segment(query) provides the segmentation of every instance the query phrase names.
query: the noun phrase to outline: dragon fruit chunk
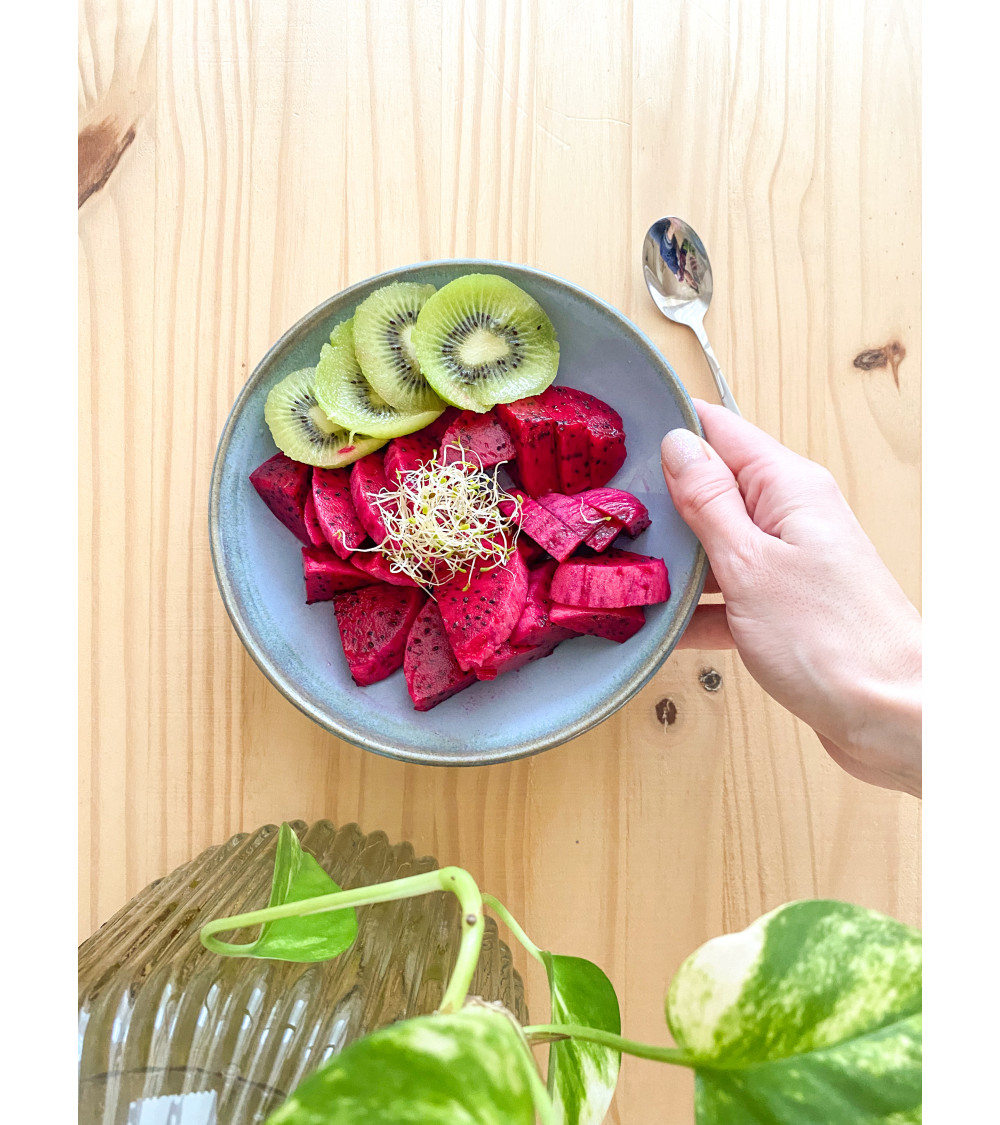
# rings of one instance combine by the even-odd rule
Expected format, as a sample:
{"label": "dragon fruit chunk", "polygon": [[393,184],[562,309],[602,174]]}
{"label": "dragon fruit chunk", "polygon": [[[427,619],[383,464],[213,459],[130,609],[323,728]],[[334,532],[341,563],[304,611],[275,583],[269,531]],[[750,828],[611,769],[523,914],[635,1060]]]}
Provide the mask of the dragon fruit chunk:
{"label": "dragon fruit chunk", "polygon": [[574,531],[535,500],[523,493],[512,493],[515,497],[519,496],[522,501],[520,512],[516,514],[513,504],[507,501],[501,502],[500,509],[506,515],[515,514],[515,518],[524,532],[554,558],[561,561],[567,559],[582,542],[584,537],[583,533]]}
{"label": "dragon fruit chunk", "polygon": [[551,386],[537,397],[541,407],[549,411],[555,423],[560,487],[552,490],[572,494],[578,493],[587,488],[607,484],[622,466],[626,458],[625,433],[621,416],[607,403],[598,397],[576,388],[564,386]]}
{"label": "dragon fruit chunk", "polygon": [[[554,641],[532,645],[517,645],[505,640],[498,649],[486,662],[475,669],[475,677],[479,680],[492,680],[501,674],[517,670],[537,660],[551,655],[560,642]],[[568,631],[568,636],[576,635]]]}
{"label": "dragon fruit chunk", "polygon": [[437,451],[437,442],[424,430],[392,439],[384,451],[384,472],[387,480],[393,488],[397,486],[402,473],[414,470],[432,459]]}
{"label": "dragon fruit chunk", "polygon": [[512,438],[519,481],[524,490],[534,498],[544,492],[558,491],[560,484],[555,421],[545,406],[539,403],[539,395],[504,404],[498,404],[495,408],[498,417]]}
{"label": "dragon fruit chunk", "polygon": [[605,516],[606,522],[599,523],[584,542],[584,546],[588,547],[596,553],[601,553],[609,547],[624,529],[624,526],[620,520],[612,516]]}
{"label": "dragon fruit chunk", "polygon": [[357,551],[351,557],[351,561],[354,567],[369,576],[374,580],[383,582],[398,586],[419,587],[419,583],[405,573],[392,570],[391,565],[387,558],[379,551]]}
{"label": "dragon fruit chunk", "polygon": [[554,601],[566,605],[594,608],[616,608],[654,604],[666,601],[670,595],[667,570],[663,560],[618,549],[611,549],[606,554],[588,558],[573,558],[559,564],[552,579],[550,595]]}
{"label": "dragon fruit chunk", "polygon": [[378,493],[390,487],[384,469],[383,454],[380,450],[369,454],[352,464],[350,479],[350,494],[359,521],[376,544],[381,543],[388,534],[380,512],[373,499]]}
{"label": "dragon fruit chunk", "polygon": [[606,517],[600,512],[575,495],[569,495],[558,493],[548,493],[537,498],[537,503],[553,514],[573,531],[579,533],[582,541],[588,539],[596,529],[606,522]]}
{"label": "dragon fruit chunk", "polygon": [[550,611],[553,603],[549,593],[552,577],[558,564],[556,560],[550,560],[529,573],[525,606],[509,638],[511,645],[533,646],[553,642],[557,643],[574,635],[572,630],[553,624],[550,618]]}
{"label": "dragon fruit chunk", "polygon": [[345,656],[353,679],[360,686],[366,686],[384,679],[402,666],[408,637],[413,623],[426,600],[423,590],[380,583],[335,595],[333,605]]}
{"label": "dragon fruit chunk", "polygon": [[474,565],[473,570],[462,572],[437,587],[436,597],[446,632],[459,664],[465,672],[483,664],[510,635],[524,608],[528,583],[528,571],[521,554],[515,550],[505,565],[486,570]]}
{"label": "dragon fruit chunk", "polygon": [[591,635],[622,643],[639,631],[645,622],[644,609],[640,606],[613,608],[590,608],[553,603],[549,614],[553,623],[571,630],[576,634]]}
{"label": "dragon fruit chunk", "polygon": [[304,522],[311,546],[326,547],[328,544],[319,520],[311,488],[306,497],[303,515]]}
{"label": "dragon fruit chunk", "polygon": [[428,600],[413,622],[406,644],[403,667],[408,690],[416,711],[427,711],[474,683],[477,678],[473,671],[463,671],[456,660],[447,636],[439,608],[433,600]]}
{"label": "dragon fruit chunk", "polygon": [[462,411],[440,440],[441,463],[448,464],[466,459],[487,468],[513,460],[516,452],[513,440],[495,412],[491,410],[483,414],[472,411]]}
{"label": "dragon fruit chunk", "polygon": [[623,490],[607,487],[601,487],[589,490],[581,494],[581,499],[604,514],[618,519],[623,525],[625,531],[630,537],[634,538],[649,527],[651,522],[647,508],[637,497]]}
{"label": "dragon fruit chunk", "polygon": [[342,559],[347,559],[355,548],[364,542],[368,534],[358,517],[351,495],[351,470],[347,468],[318,468],[313,469],[311,493],[316,515],[325,540]]}
{"label": "dragon fruit chunk", "polygon": [[305,507],[310,488],[310,467],[289,458],[280,451],[255,469],[248,478],[272,514],[304,544],[313,546],[305,521]]}
{"label": "dragon fruit chunk", "polygon": [[349,562],[337,556],[328,545],[302,548],[303,568],[306,591],[306,603],[311,604],[321,601],[331,600],[337,593],[372,584],[374,580],[368,575],[360,571]]}

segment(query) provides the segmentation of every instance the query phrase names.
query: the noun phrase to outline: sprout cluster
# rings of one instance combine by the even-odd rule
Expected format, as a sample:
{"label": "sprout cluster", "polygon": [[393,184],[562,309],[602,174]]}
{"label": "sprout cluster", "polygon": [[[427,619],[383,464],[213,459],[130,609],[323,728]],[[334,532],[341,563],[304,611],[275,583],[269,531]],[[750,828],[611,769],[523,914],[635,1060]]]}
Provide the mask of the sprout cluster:
{"label": "sprout cluster", "polygon": [[[503,491],[495,476],[484,471],[480,462],[469,461],[465,450],[461,451],[461,459],[445,464],[438,453],[415,469],[401,473],[398,488],[382,489],[374,498],[388,533],[379,548],[394,572],[406,574],[423,587],[441,585],[477,564],[482,571],[506,565],[515,548],[518,525],[516,517],[522,502]],[[506,499],[513,505],[509,516],[500,511],[500,503]]]}

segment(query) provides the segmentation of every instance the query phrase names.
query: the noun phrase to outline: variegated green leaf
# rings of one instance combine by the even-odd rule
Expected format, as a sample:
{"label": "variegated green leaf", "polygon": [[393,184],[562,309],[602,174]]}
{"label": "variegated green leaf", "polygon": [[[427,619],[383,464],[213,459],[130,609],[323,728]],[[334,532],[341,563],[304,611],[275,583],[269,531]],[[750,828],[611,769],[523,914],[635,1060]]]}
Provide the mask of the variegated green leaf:
{"label": "variegated green leaf", "polygon": [[301,1084],[285,1104],[268,1119],[267,1125],[507,1125],[535,1125],[533,1083],[545,1097],[534,1063],[513,1019],[493,1006],[477,1005],[452,1015],[425,1016],[399,1022],[355,1042]]}
{"label": "variegated green leaf", "polygon": [[[565,1125],[601,1125],[614,1095],[620,1064],[620,1052],[575,1038],[551,1043],[549,1057],[548,1086],[559,1122]],[[584,959],[541,952],[549,979],[551,998],[551,1023],[579,1025],[620,1034],[621,1025],[619,1005],[613,985],[598,965]]]}
{"label": "variegated green leaf", "polygon": [[667,1020],[675,1040],[690,1056],[697,1073],[696,1114],[699,1125],[721,1125],[821,1121],[828,1125],[900,1125],[921,1120],[921,940],[919,932],[880,914],[843,903],[817,900],[788,904],[762,917],[745,930],[709,941],[684,962],[671,985],[667,1000]]}

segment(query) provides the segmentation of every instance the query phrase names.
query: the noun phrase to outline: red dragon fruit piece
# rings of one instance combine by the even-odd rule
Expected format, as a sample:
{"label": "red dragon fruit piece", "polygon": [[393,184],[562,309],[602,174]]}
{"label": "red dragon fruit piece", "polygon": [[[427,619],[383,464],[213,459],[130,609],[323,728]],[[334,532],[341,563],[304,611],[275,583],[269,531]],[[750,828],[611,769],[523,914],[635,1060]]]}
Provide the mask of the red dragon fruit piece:
{"label": "red dragon fruit piece", "polygon": [[[517,670],[537,660],[550,655],[560,642],[556,641],[533,645],[518,645],[505,640],[493,655],[483,664],[475,668],[475,677],[480,680],[492,680],[501,674]],[[567,631],[567,636],[576,635]]]}
{"label": "red dragon fruit piece", "polygon": [[305,507],[310,487],[310,467],[288,457],[281,451],[254,469],[249,478],[251,483],[272,514],[304,544],[312,545],[305,521]]}
{"label": "red dragon fruit piece", "polygon": [[408,587],[418,587],[419,583],[405,573],[392,570],[390,563],[386,557],[379,551],[365,551],[356,551],[351,557],[351,562],[354,567],[374,580],[394,585]]}
{"label": "red dragon fruit piece", "polygon": [[446,464],[463,460],[462,456],[485,469],[514,459],[516,452],[513,440],[495,412],[491,410],[483,414],[472,411],[462,411],[443,436],[440,443],[442,463]]}
{"label": "red dragon fruit piece", "polygon": [[639,631],[645,622],[644,609],[640,606],[613,608],[595,608],[572,606],[553,603],[550,614],[552,622],[571,630],[576,634],[591,635],[622,643]]}
{"label": "red dragon fruit piece", "polygon": [[601,553],[609,547],[624,529],[624,525],[615,517],[606,515],[605,522],[598,524],[588,538],[584,541],[584,545],[597,553]]}
{"label": "red dragon fruit piece", "polygon": [[347,559],[354,549],[364,542],[368,534],[358,517],[351,495],[351,470],[347,468],[317,468],[312,473],[312,498],[318,520],[326,541],[341,558]]}
{"label": "red dragon fruit piece", "polygon": [[520,497],[522,502],[519,512],[511,501],[502,501],[499,507],[506,516],[514,515],[522,530],[544,549],[550,556],[561,561],[567,559],[582,542],[585,535],[570,528],[535,500],[523,493],[515,492],[511,496]]}
{"label": "red dragon fruit piece", "polygon": [[378,545],[385,539],[387,531],[378,507],[374,502],[374,498],[382,491],[390,488],[384,469],[383,452],[379,450],[369,454],[352,464],[350,480],[350,493],[358,519],[367,532]]}
{"label": "red dragon fruit piece", "polygon": [[310,544],[317,547],[325,547],[329,545],[325,536],[319,520],[311,488],[305,499],[303,518]]}
{"label": "red dragon fruit piece", "polygon": [[537,503],[546,509],[573,531],[580,534],[581,542],[589,539],[596,529],[605,523],[605,516],[578,496],[558,493],[548,493],[537,498]]}
{"label": "red dragon fruit piece", "polygon": [[556,444],[556,424],[549,409],[539,401],[540,396],[532,396],[506,404],[498,404],[495,408],[498,417],[509,433],[514,444],[518,477],[521,485],[528,494],[535,497],[545,492],[556,491],[560,488],[559,461]]}
{"label": "red dragon fruit piece", "polygon": [[670,595],[667,569],[663,560],[618,549],[611,549],[606,554],[588,558],[578,557],[559,563],[552,580],[550,595],[555,603],[594,608],[615,608],[653,604],[666,601]]}
{"label": "red dragon fruit piece", "polygon": [[349,562],[337,556],[329,546],[325,545],[320,547],[303,547],[302,552],[307,604],[329,600],[340,592],[372,584],[374,580],[368,575],[360,571]]}
{"label": "red dragon fruit piece", "polygon": [[553,642],[557,643],[574,635],[573,631],[552,623],[550,616],[552,601],[550,594],[551,580],[558,564],[554,558],[529,573],[525,606],[509,638],[511,645],[532,646]]}
{"label": "red dragon fruit piece", "polygon": [[474,683],[477,679],[475,672],[462,670],[452,651],[439,608],[433,600],[428,600],[413,622],[406,644],[403,667],[408,690],[416,711],[427,711]]}
{"label": "red dragon fruit piece", "polygon": [[515,550],[506,564],[486,569],[477,566],[458,575],[437,587],[436,597],[452,649],[462,669],[467,671],[483,664],[510,635],[523,610],[527,593],[528,571],[520,554]]}
{"label": "red dragon fruit piece", "polygon": [[437,441],[424,429],[411,434],[395,438],[389,443],[384,452],[384,470],[386,478],[391,487],[396,487],[402,473],[414,470],[432,459],[437,451]]}
{"label": "red dragon fruit piece", "polygon": [[649,527],[651,522],[647,507],[637,497],[623,490],[607,487],[599,487],[587,491],[581,494],[581,499],[599,511],[622,522],[626,534],[634,538]]}
{"label": "red dragon fruit piece", "polygon": [[587,488],[606,484],[619,470],[626,459],[625,436],[622,418],[611,406],[598,397],[573,387],[551,386],[538,397],[551,414],[556,424],[556,441],[559,460],[560,490],[565,493],[576,494]]}
{"label": "red dragon fruit piece", "polygon": [[413,623],[426,600],[423,590],[380,583],[335,595],[333,605],[344,651],[352,677],[359,686],[366,686],[384,679],[402,666],[408,637]]}

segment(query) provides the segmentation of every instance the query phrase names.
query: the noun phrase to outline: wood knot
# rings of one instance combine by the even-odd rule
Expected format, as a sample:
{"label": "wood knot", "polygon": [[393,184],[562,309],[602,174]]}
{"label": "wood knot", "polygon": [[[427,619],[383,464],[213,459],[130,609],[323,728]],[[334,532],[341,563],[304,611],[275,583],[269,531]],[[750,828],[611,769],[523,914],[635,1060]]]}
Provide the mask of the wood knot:
{"label": "wood knot", "polygon": [[98,124],[86,127],[78,134],[78,209],[90,195],[102,188],[107,183],[123,154],[136,137],[135,124],[124,129],[112,118],[107,118]]}
{"label": "wood knot", "polygon": [[861,351],[853,360],[853,365],[860,370],[867,371],[891,366],[893,376],[896,387],[899,388],[898,367],[907,354],[905,348],[898,340],[892,340],[883,347]]}
{"label": "wood knot", "polygon": [[713,693],[719,691],[723,685],[723,677],[717,670],[710,668],[702,671],[699,677],[699,681],[705,690]]}
{"label": "wood knot", "polygon": [[657,720],[665,727],[673,725],[676,721],[677,717],[677,709],[673,700],[667,697],[665,697],[656,704],[655,711]]}

